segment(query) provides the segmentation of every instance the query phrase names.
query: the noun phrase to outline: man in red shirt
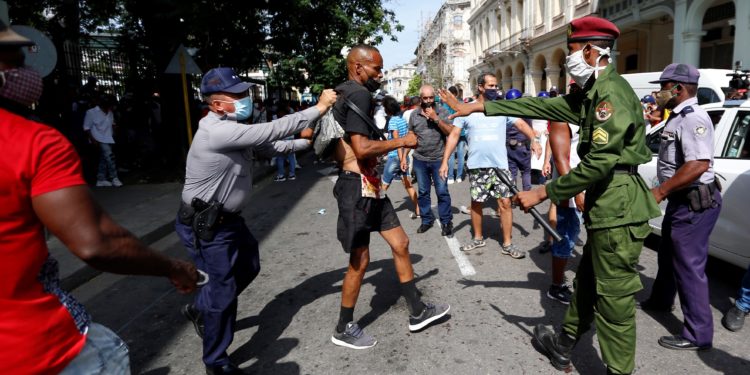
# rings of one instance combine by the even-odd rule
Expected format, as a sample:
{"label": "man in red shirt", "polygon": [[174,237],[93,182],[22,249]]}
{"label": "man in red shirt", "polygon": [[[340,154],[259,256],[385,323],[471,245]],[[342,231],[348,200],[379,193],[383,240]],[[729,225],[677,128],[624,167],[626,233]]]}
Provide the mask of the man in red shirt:
{"label": "man in red shirt", "polygon": [[[129,232],[113,221],[93,199],[82,176],[80,160],[71,144],[56,130],[28,119],[12,111],[13,105],[4,100],[0,102],[0,149],[4,150],[0,163],[0,344],[0,374],[129,374],[129,361],[126,346],[110,329],[92,322],[82,305],[60,288],[57,261],[50,256],[45,240],[44,227],[56,236],[76,255],[93,267],[107,272],[161,276],[168,277],[180,292],[190,292],[196,288],[197,272],[192,264],[167,257],[148,248]],[[31,45],[29,40],[15,33],[0,21],[0,69],[7,81],[6,71],[24,67],[21,47]],[[39,98],[27,98],[31,104]]]}

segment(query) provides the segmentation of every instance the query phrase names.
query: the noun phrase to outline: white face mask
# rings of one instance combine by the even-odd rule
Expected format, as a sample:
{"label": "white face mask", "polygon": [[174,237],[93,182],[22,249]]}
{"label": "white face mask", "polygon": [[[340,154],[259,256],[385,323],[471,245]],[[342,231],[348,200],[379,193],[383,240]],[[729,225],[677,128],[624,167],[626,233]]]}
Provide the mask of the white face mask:
{"label": "white face mask", "polygon": [[595,62],[596,67],[589,65],[583,57],[583,48],[566,57],[566,69],[576,83],[583,88],[593,72],[595,76],[595,79],[598,78],[598,72],[607,68],[605,67],[599,67],[599,61],[606,55],[611,64],[611,58],[608,58],[611,52],[609,47],[605,49],[592,45],[591,47],[599,51],[600,53]]}

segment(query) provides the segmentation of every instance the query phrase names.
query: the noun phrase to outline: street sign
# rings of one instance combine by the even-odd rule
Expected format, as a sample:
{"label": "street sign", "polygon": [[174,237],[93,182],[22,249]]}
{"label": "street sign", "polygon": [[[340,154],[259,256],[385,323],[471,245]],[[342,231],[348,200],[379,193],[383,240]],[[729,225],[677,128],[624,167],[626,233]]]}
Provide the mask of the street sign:
{"label": "street sign", "polygon": [[[187,74],[202,74],[202,72],[190,55],[187,51],[185,47],[181,44],[178,48],[174,55],[171,59],[166,69],[165,68],[165,73],[170,74],[182,74],[183,72]],[[184,62],[184,70],[181,66],[181,58]]]}

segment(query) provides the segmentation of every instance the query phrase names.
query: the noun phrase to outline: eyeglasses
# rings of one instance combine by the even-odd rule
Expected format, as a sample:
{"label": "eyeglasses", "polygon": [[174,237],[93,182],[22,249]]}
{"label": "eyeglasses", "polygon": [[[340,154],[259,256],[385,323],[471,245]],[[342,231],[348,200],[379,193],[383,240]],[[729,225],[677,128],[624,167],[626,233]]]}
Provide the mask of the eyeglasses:
{"label": "eyeglasses", "polygon": [[433,96],[422,96],[421,99],[424,100],[433,99],[435,98],[434,94]]}

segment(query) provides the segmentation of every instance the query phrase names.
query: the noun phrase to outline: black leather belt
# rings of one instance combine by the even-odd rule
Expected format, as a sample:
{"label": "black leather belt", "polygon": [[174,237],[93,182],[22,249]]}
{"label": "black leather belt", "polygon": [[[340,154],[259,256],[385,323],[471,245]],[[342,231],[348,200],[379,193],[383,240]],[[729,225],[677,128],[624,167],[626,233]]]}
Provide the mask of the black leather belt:
{"label": "black leather belt", "polygon": [[638,166],[636,165],[630,165],[618,164],[613,168],[616,174],[617,173],[625,173],[633,175],[638,174]]}

